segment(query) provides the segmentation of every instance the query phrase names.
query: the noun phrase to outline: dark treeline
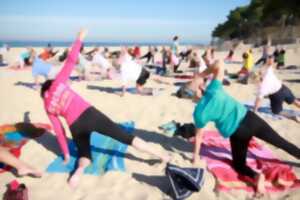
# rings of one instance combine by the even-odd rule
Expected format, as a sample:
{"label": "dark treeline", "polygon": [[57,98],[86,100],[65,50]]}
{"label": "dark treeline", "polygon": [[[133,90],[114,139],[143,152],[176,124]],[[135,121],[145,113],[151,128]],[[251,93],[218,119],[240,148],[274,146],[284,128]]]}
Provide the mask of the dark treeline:
{"label": "dark treeline", "polygon": [[290,26],[295,26],[300,25],[300,0],[252,0],[250,4],[242,7],[238,7],[231,11],[227,17],[227,21],[221,24],[218,24],[212,33],[212,36],[218,38],[225,40],[232,39],[247,39],[251,37],[262,37],[262,30],[267,27],[278,27],[278,30],[284,30],[285,27]]}

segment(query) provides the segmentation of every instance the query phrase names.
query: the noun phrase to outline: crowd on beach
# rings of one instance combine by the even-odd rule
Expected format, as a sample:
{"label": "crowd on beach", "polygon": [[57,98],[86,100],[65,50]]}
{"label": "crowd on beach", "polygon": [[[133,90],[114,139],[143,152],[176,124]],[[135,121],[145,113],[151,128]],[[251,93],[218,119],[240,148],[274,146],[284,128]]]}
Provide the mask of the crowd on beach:
{"label": "crowd on beach", "polygon": [[[150,78],[162,84],[171,84],[170,79],[183,76],[189,77],[189,81],[180,88],[180,98],[183,94],[196,103],[193,115],[195,130],[191,137],[195,140],[192,163],[197,164],[200,159],[200,153],[203,131],[208,122],[214,122],[221,135],[230,140],[232,152],[232,166],[240,174],[255,180],[257,195],[265,194],[265,179],[264,174],[255,171],[246,165],[246,157],[249,143],[252,138],[256,137],[285,151],[300,160],[300,149],[282,137],[274,130],[257,113],[263,99],[267,97],[270,102],[271,111],[275,114],[282,115],[300,123],[298,116],[287,116],[283,111],[284,103],[293,104],[300,109],[300,102],[293,93],[276,75],[274,71],[279,70],[285,67],[285,49],[277,47],[273,53],[269,44],[264,45],[261,58],[254,63],[252,49],[248,49],[242,56],[241,69],[235,74],[229,74],[224,69],[224,65],[237,62],[234,55],[235,51],[234,46],[229,52],[227,58],[216,58],[213,48],[208,48],[202,55],[197,47],[190,47],[180,51],[179,44],[179,37],[175,35],[171,46],[164,46],[160,48],[149,46],[147,54],[142,55],[140,47],[136,46],[132,48],[123,47],[118,51],[111,52],[108,48],[96,47],[89,51],[85,50],[83,42],[87,32],[82,30],[71,47],[66,49],[62,52],[56,51],[50,44],[39,54],[32,48],[28,48],[17,58],[15,63],[7,63],[3,55],[10,49],[6,46],[0,49],[0,64],[12,69],[31,68],[36,90],[41,90],[40,95],[43,100],[45,112],[47,113],[66,163],[70,162],[70,154],[66,140],[65,130],[59,117],[63,117],[67,123],[78,149],[78,167],[68,180],[71,187],[77,186],[85,168],[91,163],[91,157],[89,139],[92,131],[96,131],[111,137],[121,142],[132,146],[140,151],[148,153],[160,159],[165,163],[172,162],[167,152],[158,151],[145,141],[138,137],[126,134],[118,125],[73,90],[69,85],[71,81],[70,76],[74,69],[78,74],[80,82],[99,79],[112,79],[119,80],[122,89],[121,96],[124,96],[130,83],[134,83],[138,94],[145,94],[144,86]],[[242,104],[228,94],[224,89],[224,85],[229,85],[232,78],[243,84],[256,84],[258,88],[253,110],[249,110]],[[30,175],[39,177],[43,174],[33,167],[11,155],[5,147],[0,146],[0,161],[5,163],[15,168],[20,176]],[[181,63],[188,63],[189,68],[188,73],[181,69]]]}

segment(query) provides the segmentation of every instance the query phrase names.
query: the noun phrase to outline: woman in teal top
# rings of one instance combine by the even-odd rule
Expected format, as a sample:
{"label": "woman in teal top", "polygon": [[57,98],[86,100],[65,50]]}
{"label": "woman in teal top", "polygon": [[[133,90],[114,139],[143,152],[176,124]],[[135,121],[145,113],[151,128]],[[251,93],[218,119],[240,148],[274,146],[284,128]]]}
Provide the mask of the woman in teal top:
{"label": "woman in teal top", "polygon": [[[197,101],[193,116],[197,130],[196,131],[196,140],[194,150],[194,155],[193,162],[197,163],[200,158],[199,155],[202,139],[203,129],[208,122],[214,122],[221,135],[225,138],[229,138],[232,152],[232,164],[234,169],[240,174],[251,178],[257,181],[256,189],[258,194],[262,194],[266,191],[264,186],[265,178],[263,174],[260,174],[246,165],[246,159],[249,141],[254,136],[277,147],[282,149],[300,160],[300,149],[283,138],[275,131],[263,120],[251,111],[248,111],[245,106],[241,104],[224,91],[221,80],[223,80],[223,70],[219,60],[210,65],[203,73],[196,76],[190,85],[190,89],[194,92],[194,96]],[[204,78],[211,74],[213,75],[213,79],[209,85],[205,88],[205,83]]]}

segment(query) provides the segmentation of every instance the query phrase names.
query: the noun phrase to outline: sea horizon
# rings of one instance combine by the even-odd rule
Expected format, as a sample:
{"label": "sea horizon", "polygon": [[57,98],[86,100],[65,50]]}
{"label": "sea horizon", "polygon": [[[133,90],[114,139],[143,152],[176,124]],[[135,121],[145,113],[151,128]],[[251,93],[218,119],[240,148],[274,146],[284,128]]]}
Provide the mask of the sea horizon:
{"label": "sea horizon", "polygon": [[[2,46],[5,44],[9,46],[10,47],[45,47],[49,44],[54,47],[64,47],[72,45],[72,41],[50,41],[52,40],[46,41],[40,41],[20,40],[0,40],[0,45]],[[171,42],[160,42],[162,41],[157,42],[141,41],[136,42],[132,41],[115,41],[107,42],[109,41],[101,42],[102,41],[93,42],[87,41],[89,42],[84,42],[84,45],[89,47],[98,46],[108,47],[129,46],[169,46],[173,43]],[[183,41],[179,43],[184,46],[188,45],[199,46],[204,46],[208,44],[208,43],[193,41]]]}

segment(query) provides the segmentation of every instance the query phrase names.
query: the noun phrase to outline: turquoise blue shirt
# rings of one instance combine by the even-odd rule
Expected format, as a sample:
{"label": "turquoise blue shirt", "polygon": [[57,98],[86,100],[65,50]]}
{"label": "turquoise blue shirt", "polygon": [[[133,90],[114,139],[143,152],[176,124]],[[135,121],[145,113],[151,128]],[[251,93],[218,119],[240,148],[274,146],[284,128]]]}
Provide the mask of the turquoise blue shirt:
{"label": "turquoise blue shirt", "polygon": [[223,137],[227,138],[231,136],[238,128],[240,123],[245,116],[247,112],[247,108],[238,102],[233,98],[227,94],[224,90],[221,82],[217,80],[213,80],[208,86],[202,97],[198,102],[193,113],[195,125],[198,128],[203,128],[209,122],[214,122],[218,130],[219,130]]}
{"label": "turquoise blue shirt", "polygon": [[25,59],[30,57],[30,56],[29,52],[23,52],[20,56],[24,61]]}

